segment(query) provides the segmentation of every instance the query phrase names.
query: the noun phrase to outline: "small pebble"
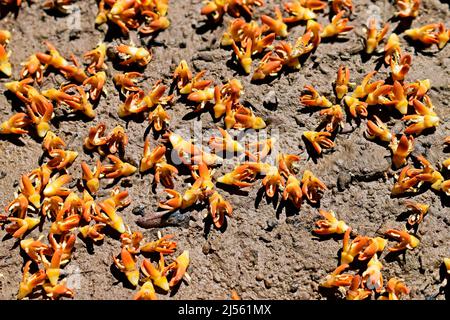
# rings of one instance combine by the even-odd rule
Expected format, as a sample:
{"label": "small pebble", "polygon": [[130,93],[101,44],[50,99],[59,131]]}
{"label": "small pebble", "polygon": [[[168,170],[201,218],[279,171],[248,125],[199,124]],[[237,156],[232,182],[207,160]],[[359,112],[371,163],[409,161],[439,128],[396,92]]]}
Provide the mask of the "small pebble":
{"label": "small pebble", "polygon": [[310,294],[309,293],[305,291],[302,291],[298,293],[298,299],[302,300],[306,300],[310,298]]}
{"label": "small pebble", "polygon": [[[335,52],[327,52],[327,55],[334,60],[340,59],[339,58],[339,57],[337,53]],[[320,58],[315,61],[319,60],[317,61],[320,62],[321,60]]]}
{"label": "small pebble", "polygon": [[392,132],[396,134],[398,134],[402,133],[404,129],[403,128],[403,123],[399,122],[397,122],[392,128]]}
{"label": "small pebble", "polygon": [[319,69],[322,74],[329,74],[330,72],[329,68],[324,65],[326,64],[319,64]]}
{"label": "small pebble", "polygon": [[107,24],[102,24],[97,26],[96,25],[96,29],[102,32],[103,33],[107,33],[108,29],[108,28]]}
{"label": "small pebble", "polygon": [[266,230],[269,231],[273,230],[274,228],[278,226],[278,221],[275,219],[268,219],[266,223],[267,223],[267,225]]}
{"label": "small pebble", "polygon": [[[321,280],[321,276],[317,274],[313,274],[311,277],[312,280],[318,282]],[[310,269],[313,271],[317,270],[314,268],[315,269]]]}
{"label": "small pebble", "polygon": [[341,59],[345,61],[350,59],[350,54],[346,52],[340,55],[340,57]]}
{"label": "small pebble", "polygon": [[428,141],[426,141],[422,143],[423,147],[427,149],[431,148],[432,144]]}
{"label": "small pebble", "polygon": [[112,60],[116,59],[116,56],[117,52],[114,46],[111,46],[107,47],[106,53],[107,57],[111,59]]}
{"label": "small pebble", "polygon": [[347,189],[351,182],[352,178],[350,174],[346,172],[340,172],[337,178],[337,187],[339,191],[343,191]]}
{"label": "small pebble", "polygon": [[278,100],[275,91],[271,90],[265,96],[263,102],[264,107],[270,110],[276,110],[278,105]]}
{"label": "small pebble", "polygon": [[202,247],[202,251],[204,255],[208,255],[206,254],[210,253],[211,247],[209,243],[210,242],[205,242]]}
{"label": "small pebble", "polygon": [[214,56],[208,51],[204,51],[206,52],[201,52],[197,53],[194,57],[194,60],[199,60],[207,62],[212,62],[214,60]]}
{"label": "small pebble", "polygon": [[305,125],[304,121],[299,117],[301,116],[295,116],[294,118],[298,126],[302,127],[306,126]]}
{"label": "small pebble", "polygon": [[428,229],[425,224],[422,224],[420,228],[418,230],[418,234],[421,236],[425,235],[427,233]]}
{"label": "small pebble", "polygon": [[341,133],[344,134],[350,133],[354,131],[355,129],[351,124],[347,123],[346,122],[342,128]]}
{"label": "small pebble", "polygon": [[80,38],[81,30],[79,29],[71,29],[69,34],[69,38],[70,40],[74,40]]}
{"label": "small pebble", "polygon": [[259,281],[265,280],[264,279],[264,275],[262,273],[258,273],[256,276],[256,280]]}
{"label": "small pebble", "polygon": [[[61,118],[65,116],[66,116],[66,112],[61,108],[55,108],[54,111],[54,117],[57,118]],[[65,131],[64,133],[66,133]]]}
{"label": "small pebble", "polygon": [[72,189],[76,187],[79,181],[78,179],[75,179],[71,181],[68,186],[69,186],[70,189]]}
{"label": "small pebble", "polygon": [[265,279],[264,282],[265,287],[268,289],[269,289],[271,288],[273,284],[272,280],[268,279]]}
{"label": "small pebble", "polygon": [[143,215],[145,215],[145,206],[143,205],[139,205],[137,206],[132,209],[132,213],[135,215],[145,216]]}
{"label": "small pebble", "polygon": [[124,178],[126,179],[122,179],[121,182],[121,186],[125,188],[128,188],[133,186],[133,184],[131,180],[132,179]]}
{"label": "small pebble", "polygon": [[189,227],[192,228],[196,227],[197,226],[196,222],[195,222],[191,220],[189,222]]}
{"label": "small pebble", "polygon": [[299,288],[298,284],[292,284],[289,289],[289,290],[291,293],[295,293],[298,289]]}

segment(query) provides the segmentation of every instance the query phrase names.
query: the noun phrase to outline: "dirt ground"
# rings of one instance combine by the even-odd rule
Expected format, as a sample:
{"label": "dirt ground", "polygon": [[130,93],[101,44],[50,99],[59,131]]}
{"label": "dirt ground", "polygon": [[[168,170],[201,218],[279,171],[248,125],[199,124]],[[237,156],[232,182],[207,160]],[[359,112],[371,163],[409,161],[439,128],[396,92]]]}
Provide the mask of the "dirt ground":
{"label": "dirt ground", "polygon": [[[319,114],[306,111],[298,101],[304,85],[311,84],[322,93],[334,100],[332,83],[340,64],[349,65],[352,82],[360,82],[364,75],[377,68],[377,79],[387,79],[390,70],[376,62],[382,54],[367,58],[361,53],[363,28],[375,5],[384,21],[391,18],[395,9],[390,1],[356,1],[351,23],[356,28],[338,41],[325,42],[305,61],[300,71],[285,73],[269,82],[255,84],[236,66],[230,48],[220,48],[220,39],[230,18],[216,28],[205,27],[200,11],[202,0],[170,0],[169,15],[171,26],[151,41],[132,32],[130,36],[136,44],[148,45],[153,53],[153,59],[145,69],[145,78],[140,84],[147,90],[159,79],[170,86],[172,72],[181,59],[185,59],[194,71],[207,70],[207,77],[221,84],[236,76],[244,85],[243,99],[254,107],[256,114],[268,121],[267,131],[278,135],[280,152],[301,155],[300,169],[312,170],[328,187],[320,203],[320,208],[333,211],[362,235],[379,236],[388,228],[405,228],[405,197],[393,198],[389,193],[395,181],[388,147],[365,139],[365,122],[347,121],[335,141],[337,146],[316,160],[309,156],[302,138],[303,131],[316,129],[321,120]],[[318,208],[304,202],[299,212],[275,205],[260,195],[259,182],[247,192],[222,192],[234,209],[232,218],[228,218],[225,230],[205,227],[203,219],[206,209],[194,210],[172,218],[172,224],[163,228],[141,228],[136,222],[143,219],[139,214],[152,214],[163,195],[161,186],[152,191],[153,174],[136,174],[118,182],[130,192],[132,203],[120,213],[131,229],[142,231],[146,239],[156,239],[158,230],[166,234],[174,234],[180,250],[189,250],[191,258],[189,270],[191,281],[170,294],[159,293],[159,299],[229,299],[233,288],[244,299],[334,299],[334,293],[319,289],[319,282],[338,265],[338,253],[342,246],[342,237],[320,239],[312,233],[314,222],[319,219]],[[96,29],[94,25],[97,8],[96,0],[81,0],[76,2],[81,12],[68,15],[59,15],[43,11],[37,3],[24,3],[17,17],[8,15],[0,20],[0,28],[10,30],[13,37],[9,45],[14,72],[13,78],[18,79],[20,63],[33,53],[46,50],[43,40],[51,41],[66,58],[72,53],[79,58],[102,40],[109,45],[130,42],[104,25]],[[398,255],[387,254],[387,249],[380,257],[385,281],[394,276],[404,279],[411,292],[407,299],[449,299],[449,290],[443,277],[442,260],[450,254],[450,208],[447,196],[428,190],[419,194],[407,197],[430,205],[430,211],[418,229],[419,247]],[[417,138],[414,154],[424,154],[436,167],[450,155],[444,148],[443,139],[450,134],[450,45],[441,50],[420,48],[411,44],[401,35],[402,48],[414,57],[407,81],[429,78],[433,87],[429,94],[442,121],[435,131]],[[53,130],[67,142],[68,149],[79,152],[79,156],[69,170],[74,177],[81,177],[80,163],[85,159],[92,167],[98,155],[83,152],[82,144],[89,127],[104,121],[110,129],[119,124],[125,127],[130,140],[125,158],[132,163],[139,164],[148,123],[145,119],[124,120],[118,117],[117,108],[121,101],[117,90],[112,83],[112,75],[118,72],[108,60],[107,95],[102,97],[96,109],[97,116],[92,122],[58,112],[52,122]],[[130,299],[135,292],[112,267],[112,256],[120,253],[120,241],[106,236],[103,244],[89,247],[78,238],[72,260],[66,268],[82,274],[75,286],[75,299]],[[0,202],[4,207],[13,199],[21,174],[41,165],[41,140],[26,135],[17,139],[0,138]],[[6,237],[4,229],[0,232],[0,299],[15,299],[24,262],[17,240]],[[207,112],[195,117],[190,117],[191,108],[177,97],[170,111],[170,128],[174,131],[186,130],[200,124],[205,142],[216,125]],[[419,16],[411,23],[415,27],[430,23],[450,21],[449,6],[441,0],[423,1]],[[11,79],[0,78],[0,120],[4,120],[21,107],[2,85]],[[397,133],[401,133],[406,125],[397,117],[386,122]],[[52,72],[44,84],[43,89],[57,85],[64,79]],[[303,33],[305,26],[299,25],[291,29],[288,40],[292,42]],[[272,90],[276,95],[276,108],[266,108],[265,101]],[[186,189],[189,175],[177,177],[176,190]],[[267,0],[268,6],[256,10],[255,16],[269,12],[275,2]],[[226,164],[216,170],[215,178],[231,169],[231,165]],[[111,188],[103,180],[101,196],[107,196]],[[329,17],[322,14],[317,20],[325,24]],[[27,237],[38,237],[40,230],[36,229]],[[389,33],[399,24],[393,20]],[[153,147],[156,140],[150,134]]]}

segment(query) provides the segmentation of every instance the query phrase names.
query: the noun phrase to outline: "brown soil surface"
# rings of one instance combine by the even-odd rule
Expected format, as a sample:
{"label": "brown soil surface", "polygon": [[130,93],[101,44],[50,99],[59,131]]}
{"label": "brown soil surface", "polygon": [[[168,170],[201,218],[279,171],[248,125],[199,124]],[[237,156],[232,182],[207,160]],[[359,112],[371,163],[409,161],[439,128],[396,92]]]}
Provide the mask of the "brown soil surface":
{"label": "brown soil surface", "polygon": [[[207,70],[207,78],[221,84],[234,77],[243,82],[245,92],[242,99],[253,106],[256,114],[268,121],[268,131],[278,135],[280,152],[302,155],[300,170],[311,169],[327,186],[319,207],[333,211],[362,235],[379,236],[388,228],[405,228],[403,200],[407,198],[430,204],[430,211],[416,232],[421,242],[417,248],[398,255],[387,254],[387,250],[380,256],[385,281],[392,277],[402,278],[411,290],[410,299],[445,298],[442,262],[450,253],[450,210],[448,196],[429,190],[405,197],[392,198],[390,192],[395,180],[388,147],[365,139],[365,118],[359,123],[349,119],[335,139],[336,147],[317,159],[310,157],[302,137],[303,131],[316,129],[321,120],[318,112],[306,112],[298,100],[304,85],[310,84],[333,100],[333,84],[339,64],[349,65],[352,82],[360,82],[364,75],[378,68],[377,79],[387,79],[390,70],[377,62],[382,54],[367,58],[360,52],[363,48],[363,26],[370,14],[369,5],[378,5],[383,21],[393,17],[394,5],[387,1],[356,1],[351,23],[355,30],[335,41],[324,42],[303,64],[301,70],[282,74],[271,81],[255,84],[236,66],[230,48],[220,48],[220,39],[230,18],[216,28],[203,27],[205,19],[199,13],[203,2],[199,0],[170,0],[169,15],[171,26],[151,41],[131,31],[130,37],[137,44],[151,47],[153,59],[145,69],[145,78],[141,84],[147,91],[159,79],[170,86],[172,72],[181,59],[186,59],[194,71]],[[179,225],[147,229],[137,226],[139,215],[133,214],[133,209],[142,206],[145,213],[154,213],[163,194],[162,187],[152,188],[153,174],[136,174],[118,182],[130,192],[132,204],[120,212],[131,229],[142,231],[146,239],[156,239],[158,229],[165,234],[174,234],[180,250],[189,250],[191,257],[189,272],[192,279],[189,284],[184,283],[171,294],[159,294],[159,299],[228,299],[233,288],[244,299],[331,299],[335,293],[319,289],[319,282],[338,265],[338,253],[342,246],[342,237],[322,239],[313,234],[314,222],[319,219],[318,207],[304,202],[299,212],[274,204],[261,195],[258,182],[246,192],[220,191],[233,206],[233,218],[228,218],[225,230],[216,230],[203,220],[207,209],[191,210],[180,217]],[[111,46],[117,43],[130,43],[118,33],[109,32],[106,25],[96,29],[94,23],[97,11],[96,0],[82,0],[76,2],[80,9],[80,31],[71,28],[73,15],[54,15],[40,9],[38,4],[23,4],[17,17],[9,15],[0,20],[0,28],[11,30],[13,37],[9,45],[14,72],[13,78],[18,79],[20,63],[33,53],[46,50],[43,40],[51,41],[66,58],[72,53],[79,58],[102,40]],[[99,154],[85,154],[82,145],[89,128],[104,121],[110,129],[119,124],[125,127],[130,140],[125,157],[130,163],[139,164],[148,123],[145,118],[126,120],[117,117],[117,107],[122,101],[111,80],[118,67],[108,59],[106,93],[96,108],[97,116],[92,122],[58,111],[51,128],[66,141],[68,149],[79,152],[79,156],[69,170],[74,177],[81,177],[80,163],[84,160],[93,166]],[[422,154],[437,167],[450,155],[445,152],[443,139],[450,134],[450,45],[439,51],[434,48],[421,49],[400,36],[402,48],[413,56],[413,63],[406,80],[431,79],[432,88],[429,94],[442,121],[435,131],[417,136],[414,154]],[[107,236],[102,244],[90,248],[78,238],[70,267],[80,269],[81,281],[75,299],[130,299],[136,290],[129,287],[112,267],[112,257],[120,252],[120,241]],[[0,198],[4,207],[13,199],[21,175],[40,165],[42,153],[41,140],[25,135],[16,139],[0,138]],[[0,299],[15,299],[24,263],[17,240],[6,237],[5,230],[0,230]],[[215,125],[209,113],[190,117],[191,108],[177,96],[170,110],[170,128],[174,131],[190,130],[197,121],[201,126],[205,145]],[[419,16],[411,23],[415,27],[439,21],[450,22],[449,7],[442,0],[424,1]],[[0,83],[0,119],[4,120],[22,107],[2,86],[11,79],[1,78]],[[395,133],[401,133],[405,126],[398,116],[384,118]],[[275,92],[278,102],[275,111],[264,107],[264,101],[270,90]],[[58,85],[64,80],[61,76],[51,72],[42,89]],[[292,42],[303,33],[305,26],[299,25],[291,29],[288,40]],[[177,178],[176,189],[182,192],[190,181],[188,174]],[[275,1],[268,1],[267,7],[256,9],[255,16],[270,12]],[[215,178],[231,169],[233,165],[226,163],[215,171]],[[103,181],[99,199],[108,195],[112,186]],[[37,227],[28,237],[37,237],[41,232]],[[329,18],[321,14],[318,22],[326,23]],[[394,21],[390,33],[399,23]],[[151,133],[152,147],[156,140]]]}

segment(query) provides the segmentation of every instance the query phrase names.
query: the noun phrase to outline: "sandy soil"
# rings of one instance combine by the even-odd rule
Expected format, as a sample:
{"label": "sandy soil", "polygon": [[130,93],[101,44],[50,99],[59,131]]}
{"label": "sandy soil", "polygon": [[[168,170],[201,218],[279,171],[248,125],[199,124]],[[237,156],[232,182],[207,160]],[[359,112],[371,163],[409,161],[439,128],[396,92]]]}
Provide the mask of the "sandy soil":
{"label": "sandy soil", "polygon": [[[145,69],[145,78],[141,84],[147,91],[158,78],[170,85],[172,71],[181,59],[186,59],[195,71],[207,70],[207,76],[220,84],[234,77],[242,81],[245,91],[242,99],[254,107],[256,114],[267,120],[268,130],[278,135],[280,151],[302,155],[300,169],[311,169],[328,187],[320,203],[321,208],[333,211],[361,234],[372,236],[380,235],[388,228],[403,228],[405,224],[403,198],[392,198],[389,193],[395,181],[388,148],[364,138],[365,120],[360,123],[348,120],[336,139],[336,147],[318,159],[310,158],[301,135],[304,130],[315,130],[320,122],[320,114],[307,112],[298,102],[303,86],[309,83],[334,100],[332,83],[340,63],[350,67],[352,81],[358,82],[374,68],[380,69],[376,79],[387,79],[390,70],[377,63],[380,54],[367,58],[362,53],[362,27],[370,15],[369,4],[377,4],[384,21],[393,16],[394,6],[388,1],[357,1],[351,23],[356,29],[339,40],[323,43],[304,63],[300,71],[285,73],[269,82],[255,84],[236,67],[230,48],[220,48],[220,39],[228,23],[212,29],[204,26],[204,19],[199,12],[202,5],[200,0],[171,0],[169,15],[171,26],[151,41],[132,32],[129,37],[138,44],[150,46],[154,58]],[[132,230],[140,230],[147,239],[154,239],[159,229],[165,234],[174,234],[180,250],[189,250],[191,254],[190,274],[192,281],[170,294],[159,294],[159,299],[227,299],[234,288],[243,299],[318,299],[333,298],[333,293],[319,289],[319,282],[338,265],[338,253],[342,245],[341,237],[322,239],[313,235],[314,222],[319,219],[318,208],[304,202],[299,212],[275,205],[262,196],[258,184],[246,193],[222,191],[234,208],[233,217],[228,219],[226,230],[205,227],[203,219],[206,209],[189,211],[175,222],[179,225],[160,228],[145,229],[138,226],[139,213],[154,213],[162,196],[162,187],[152,190],[152,174],[136,174],[118,183],[129,191],[133,203],[120,213]],[[41,10],[37,4],[23,4],[17,17],[9,15],[0,20],[0,27],[10,30],[14,36],[9,46],[12,52],[11,61],[14,66],[14,79],[18,78],[19,64],[34,52],[45,50],[44,40],[51,41],[66,58],[72,53],[79,58],[102,40],[111,45],[130,42],[104,27],[96,29],[93,23],[98,9],[94,0],[76,1],[81,11],[79,29],[73,29],[74,15],[55,15]],[[420,246],[401,255],[382,254],[383,275],[386,280],[394,276],[404,279],[411,291],[408,299],[444,299],[449,294],[445,289],[441,266],[443,258],[450,255],[450,210],[448,198],[429,190],[407,198],[430,204],[430,212],[417,230]],[[414,154],[423,154],[435,165],[450,156],[444,152],[443,137],[450,135],[450,47],[440,50],[418,48],[401,36],[402,48],[413,55],[413,63],[407,81],[429,78],[432,84],[430,96],[443,122],[435,131],[417,138]],[[52,122],[54,131],[66,140],[68,149],[79,151],[79,156],[69,171],[76,177],[81,177],[80,163],[83,159],[93,166],[98,155],[83,152],[82,143],[90,127],[100,122],[107,123],[109,130],[119,124],[125,127],[130,140],[125,158],[135,164],[139,163],[148,122],[144,119],[123,120],[116,116],[121,97],[111,81],[117,66],[108,61],[107,95],[102,97],[96,109],[98,115],[92,122],[58,113]],[[76,287],[76,299],[130,299],[135,292],[112,267],[112,255],[120,252],[120,241],[107,237],[102,245],[89,247],[78,238],[70,267],[82,274]],[[26,135],[18,139],[0,139],[0,198],[4,207],[12,200],[21,174],[39,166],[42,153],[40,140]],[[17,240],[5,237],[5,230],[0,230],[0,282],[0,299],[15,299],[24,261]],[[191,108],[177,98],[170,110],[172,131],[185,130],[200,124],[206,142],[215,124],[207,112],[197,117],[190,117]],[[438,21],[449,21],[449,7],[442,0],[424,1],[419,17],[411,23],[417,26]],[[0,83],[0,119],[5,119],[21,107],[5,90],[3,84],[10,79],[1,78]],[[264,102],[270,91],[274,91],[277,98],[277,108],[266,108]],[[52,87],[62,82],[62,77],[51,73],[42,88]],[[404,129],[404,123],[397,117],[386,122],[398,134]],[[288,40],[292,41],[303,34],[304,26],[300,25],[291,29]],[[186,175],[178,177],[177,190],[184,190],[189,180]],[[256,10],[256,16],[268,11],[276,1],[268,1],[268,6]],[[103,181],[101,196],[107,196],[111,187]],[[217,168],[216,177],[230,169],[230,164]],[[318,21],[325,23],[328,18],[321,14]],[[37,228],[29,236],[37,237],[40,232]],[[390,32],[399,23],[394,21]],[[152,146],[157,144],[152,136]]]}

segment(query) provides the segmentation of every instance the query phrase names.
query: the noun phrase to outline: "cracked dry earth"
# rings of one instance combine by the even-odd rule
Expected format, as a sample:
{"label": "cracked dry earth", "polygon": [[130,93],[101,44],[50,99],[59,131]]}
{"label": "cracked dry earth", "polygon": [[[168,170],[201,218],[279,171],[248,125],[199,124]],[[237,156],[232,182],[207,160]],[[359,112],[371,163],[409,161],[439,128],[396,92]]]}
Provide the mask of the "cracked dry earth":
{"label": "cracked dry earth", "polygon": [[[147,240],[156,238],[158,230],[166,234],[174,234],[179,248],[177,254],[189,249],[191,258],[189,269],[190,284],[182,283],[178,290],[168,294],[158,293],[159,299],[228,299],[233,289],[244,299],[335,299],[335,292],[319,289],[319,282],[339,264],[339,251],[342,246],[342,236],[319,238],[312,233],[315,221],[319,220],[318,208],[335,211],[337,215],[360,234],[380,237],[387,228],[405,228],[405,198],[430,204],[430,211],[418,228],[416,235],[420,240],[419,247],[397,255],[387,254],[387,248],[380,256],[385,281],[392,277],[402,278],[411,291],[407,299],[448,299],[448,286],[443,277],[442,260],[450,255],[450,200],[442,194],[425,188],[421,193],[395,198],[390,195],[395,180],[389,147],[365,139],[366,119],[359,123],[349,118],[336,138],[336,146],[317,159],[311,157],[302,138],[303,131],[316,129],[321,120],[318,112],[310,112],[298,103],[304,85],[310,84],[330,99],[334,99],[332,83],[340,64],[350,67],[351,82],[359,82],[369,72],[378,69],[377,79],[387,79],[390,70],[377,62],[383,53],[366,58],[363,54],[362,28],[376,5],[383,21],[390,19],[396,9],[390,1],[356,1],[350,24],[356,28],[338,40],[323,43],[303,64],[301,70],[282,74],[271,81],[255,84],[250,82],[251,76],[242,74],[229,49],[220,47],[220,39],[230,19],[227,15],[224,23],[214,28],[204,27],[200,0],[171,0],[168,16],[172,25],[151,41],[131,32],[130,37],[137,44],[150,47],[154,57],[144,70],[145,78],[140,84],[146,91],[159,79],[169,86],[173,70],[182,58],[196,71],[207,70],[207,78],[221,84],[234,77],[243,83],[245,92],[242,97],[268,124],[267,131],[278,135],[279,151],[301,155],[300,170],[309,169],[328,186],[318,206],[312,206],[305,201],[299,212],[279,206],[261,196],[259,181],[253,187],[238,193],[220,190],[234,208],[233,218],[228,218],[225,230],[205,227],[206,208],[194,209],[174,218],[168,227],[144,229],[137,224],[143,214],[156,212],[158,201],[164,197],[162,187],[152,188],[153,174],[136,174],[117,183],[129,191],[132,203],[120,213],[131,229],[141,231]],[[79,58],[102,40],[110,47],[117,43],[129,43],[128,39],[108,30],[106,25],[94,28],[97,6],[95,0],[83,0],[75,2],[80,10],[78,26],[74,15],[54,15],[44,11],[35,3],[24,3],[17,17],[8,15],[0,20],[0,28],[10,30],[13,36],[8,48],[12,51],[13,79],[17,79],[21,62],[33,53],[45,50],[44,40],[51,41],[66,58],[72,53]],[[435,47],[422,49],[408,41],[401,35],[401,47],[413,57],[412,67],[406,80],[431,79],[432,88],[429,94],[442,123],[435,130],[417,137],[413,154],[422,154],[437,167],[449,156],[444,147],[443,139],[450,134],[450,46],[438,51]],[[148,123],[146,119],[123,120],[117,116],[117,108],[121,102],[118,92],[111,81],[117,66],[108,59],[106,93],[96,108],[97,116],[92,122],[57,112],[51,128],[66,141],[68,149],[77,151],[79,156],[69,170],[74,177],[81,177],[80,163],[84,160],[92,167],[98,154],[85,154],[82,145],[89,128],[100,122],[106,122],[108,130],[119,124],[125,128],[129,138],[125,159],[139,165]],[[120,252],[120,240],[107,236],[102,244],[89,247],[78,238],[72,260],[68,265],[79,269],[81,276],[75,292],[75,299],[130,299],[135,292],[114,269],[112,257]],[[0,199],[4,207],[13,199],[21,175],[40,165],[42,153],[41,140],[28,134],[18,138],[0,140]],[[0,229],[0,299],[15,299],[24,263],[17,241]],[[195,124],[201,127],[205,144],[216,125],[208,113],[190,117],[191,108],[176,96],[174,105],[169,109],[171,130],[178,132],[190,130]],[[413,27],[435,22],[449,22],[449,6],[437,0],[423,1],[419,16],[412,23]],[[11,79],[1,78],[0,83],[0,116],[3,121],[22,107],[7,91],[3,84]],[[396,133],[403,132],[405,125],[398,116],[386,117],[387,125]],[[63,78],[55,73],[49,73],[43,87],[48,88],[63,82]],[[305,26],[299,25],[291,28],[288,40],[292,42],[303,33]],[[255,17],[270,12],[273,5],[282,1],[267,1],[266,7],[256,9]],[[186,173],[177,178],[176,189],[182,191],[190,181]],[[276,108],[266,108],[268,95],[271,90],[276,94]],[[230,170],[233,165],[226,162],[215,171],[215,178]],[[107,197],[112,186],[103,181],[99,199]],[[38,237],[41,232],[37,227],[27,237]],[[325,24],[329,19],[322,13],[317,20]],[[154,137],[150,134],[152,147],[156,145]],[[394,21],[389,33],[399,24]]]}

